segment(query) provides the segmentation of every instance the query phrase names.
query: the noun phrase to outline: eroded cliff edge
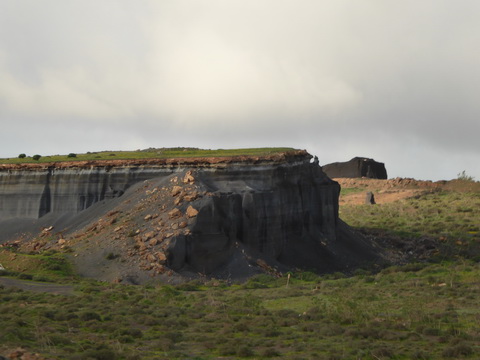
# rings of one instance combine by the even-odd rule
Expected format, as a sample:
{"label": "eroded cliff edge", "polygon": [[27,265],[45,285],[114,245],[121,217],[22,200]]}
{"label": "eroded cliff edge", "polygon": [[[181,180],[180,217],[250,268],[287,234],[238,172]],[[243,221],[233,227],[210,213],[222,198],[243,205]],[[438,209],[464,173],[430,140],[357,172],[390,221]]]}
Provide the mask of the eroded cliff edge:
{"label": "eroded cliff edge", "polygon": [[280,272],[298,268],[323,272],[349,269],[378,259],[376,252],[361,236],[352,232],[338,217],[339,185],[326,176],[319,165],[303,150],[261,157],[202,158],[98,162],[92,163],[61,163],[19,168],[5,166],[0,171],[0,235],[3,242],[21,239],[20,246],[33,251],[55,248],[69,250],[80,274],[91,277],[113,281],[145,282],[153,277],[161,279],[178,274],[189,276],[203,274],[226,278],[246,277],[259,271]]}

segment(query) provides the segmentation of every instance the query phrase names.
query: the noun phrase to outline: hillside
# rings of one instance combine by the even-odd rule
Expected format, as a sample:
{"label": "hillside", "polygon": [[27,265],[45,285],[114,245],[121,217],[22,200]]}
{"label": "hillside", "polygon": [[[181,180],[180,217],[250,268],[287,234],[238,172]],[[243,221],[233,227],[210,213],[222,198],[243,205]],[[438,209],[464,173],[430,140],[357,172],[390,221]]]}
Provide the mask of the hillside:
{"label": "hillside", "polygon": [[[378,269],[358,268],[348,275],[338,272],[319,276],[310,272],[293,271],[283,276],[261,274],[241,283],[202,278],[174,286],[153,285],[137,286],[98,282],[72,277],[71,269],[61,261],[63,253],[52,251],[27,256],[14,252],[0,261],[9,264],[20,263],[23,271],[9,281],[32,274],[37,280],[56,279],[57,284],[26,282],[24,291],[0,285],[0,354],[13,358],[22,352],[34,359],[263,359],[357,360],[400,359],[477,359],[479,354],[480,278],[478,227],[480,223],[478,183],[457,181],[434,183],[406,179],[378,180],[337,179],[342,186],[339,212],[344,220],[361,231],[398,260],[398,264]],[[366,190],[374,192],[378,205],[363,205]],[[43,286],[50,290],[59,295],[37,292]],[[418,252],[416,246],[431,244]]]}

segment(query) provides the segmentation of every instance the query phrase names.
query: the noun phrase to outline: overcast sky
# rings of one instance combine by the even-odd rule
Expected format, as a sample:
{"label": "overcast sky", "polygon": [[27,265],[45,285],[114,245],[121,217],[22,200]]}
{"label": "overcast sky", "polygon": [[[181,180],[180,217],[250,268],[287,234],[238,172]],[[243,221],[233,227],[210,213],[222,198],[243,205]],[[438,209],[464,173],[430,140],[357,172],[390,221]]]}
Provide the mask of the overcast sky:
{"label": "overcast sky", "polygon": [[49,155],[104,150],[132,150],[153,147],[189,146],[214,149],[223,148],[286,146],[304,149],[319,157],[321,164],[348,160],[355,156],[370,157],[385,163],[389,177],[410,177],[435,180],[456,178],[462,170],[480,181],[480,0],[183,0],[0,0],[0,157],[13,157],[20,153]]}

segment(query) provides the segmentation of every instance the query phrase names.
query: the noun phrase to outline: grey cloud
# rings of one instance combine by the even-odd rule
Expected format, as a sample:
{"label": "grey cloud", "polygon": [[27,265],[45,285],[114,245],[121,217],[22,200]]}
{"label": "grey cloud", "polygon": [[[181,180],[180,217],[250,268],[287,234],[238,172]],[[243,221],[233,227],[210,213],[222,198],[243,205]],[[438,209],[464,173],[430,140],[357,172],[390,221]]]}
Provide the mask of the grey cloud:
{"label": "grey cloud", "polygon": [[[480,26],[475,15],[480,9],[478,1],[463,0],[454,3],[447,0],[403,1],[353,0],[319,1],[308,0],[294,1],[263,0],[254,2],[233,0],[121,1],[53,1],[20,0],[0,3],[0,119],[19,141],[11,141],[12,135],[0,135],[5,156],[12,156],[26,147],[50,149],[54,152],[69,152],[71,148],[97,150],[116,147],[180,146],[231,147],[284,145],[305,148],[317,154],[323,162],[342,161],[358,155],[373,157],[385,162],[393,175],[426,178],[454,177],[464,168],[479,179],[480,170],[475,160],[480,152],[477,139],[480,129],[478,100],[480,52],[475,50],[480,39]],[[54,132],[56,139],[45,144]]]}

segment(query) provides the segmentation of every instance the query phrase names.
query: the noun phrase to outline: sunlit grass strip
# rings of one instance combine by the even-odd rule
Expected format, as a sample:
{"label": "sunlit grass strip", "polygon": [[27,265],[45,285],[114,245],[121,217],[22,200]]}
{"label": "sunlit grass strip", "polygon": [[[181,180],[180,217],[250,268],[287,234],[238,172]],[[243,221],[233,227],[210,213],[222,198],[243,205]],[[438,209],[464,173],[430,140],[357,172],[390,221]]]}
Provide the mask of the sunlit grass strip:
{"label": "sunlit grass strip", "polygon": [[109,160],[152,159],[159,158],[159,159],[172,158],[199,157],[218,157],[241,156],[263,156],[295,150],[296,149],[285,147],[270,148],[256,148],[234,149],[219,149],[213,150],[189,148],[178,148],[158,149],[146,151],[111,151],[91,152],[84,154],[57,155],[45,156],[41,156],[38,160],[34,160],[33,156],[27,156],[24,158],[6,158],[0,159],[0,163],[5,164],[17,164],[55,162],[78,161]]}
{"label": "sunlit grass strip", "polygon": [[386,204],[370,205],[344,205],[340,207],[340,217],[350,225],[355,227],[385,230],[393,233],[414,236],[453,237],[463,240],[479,240],[480,222],[480,193],[441,192],[436,194],[429,194],[419,197]]}

